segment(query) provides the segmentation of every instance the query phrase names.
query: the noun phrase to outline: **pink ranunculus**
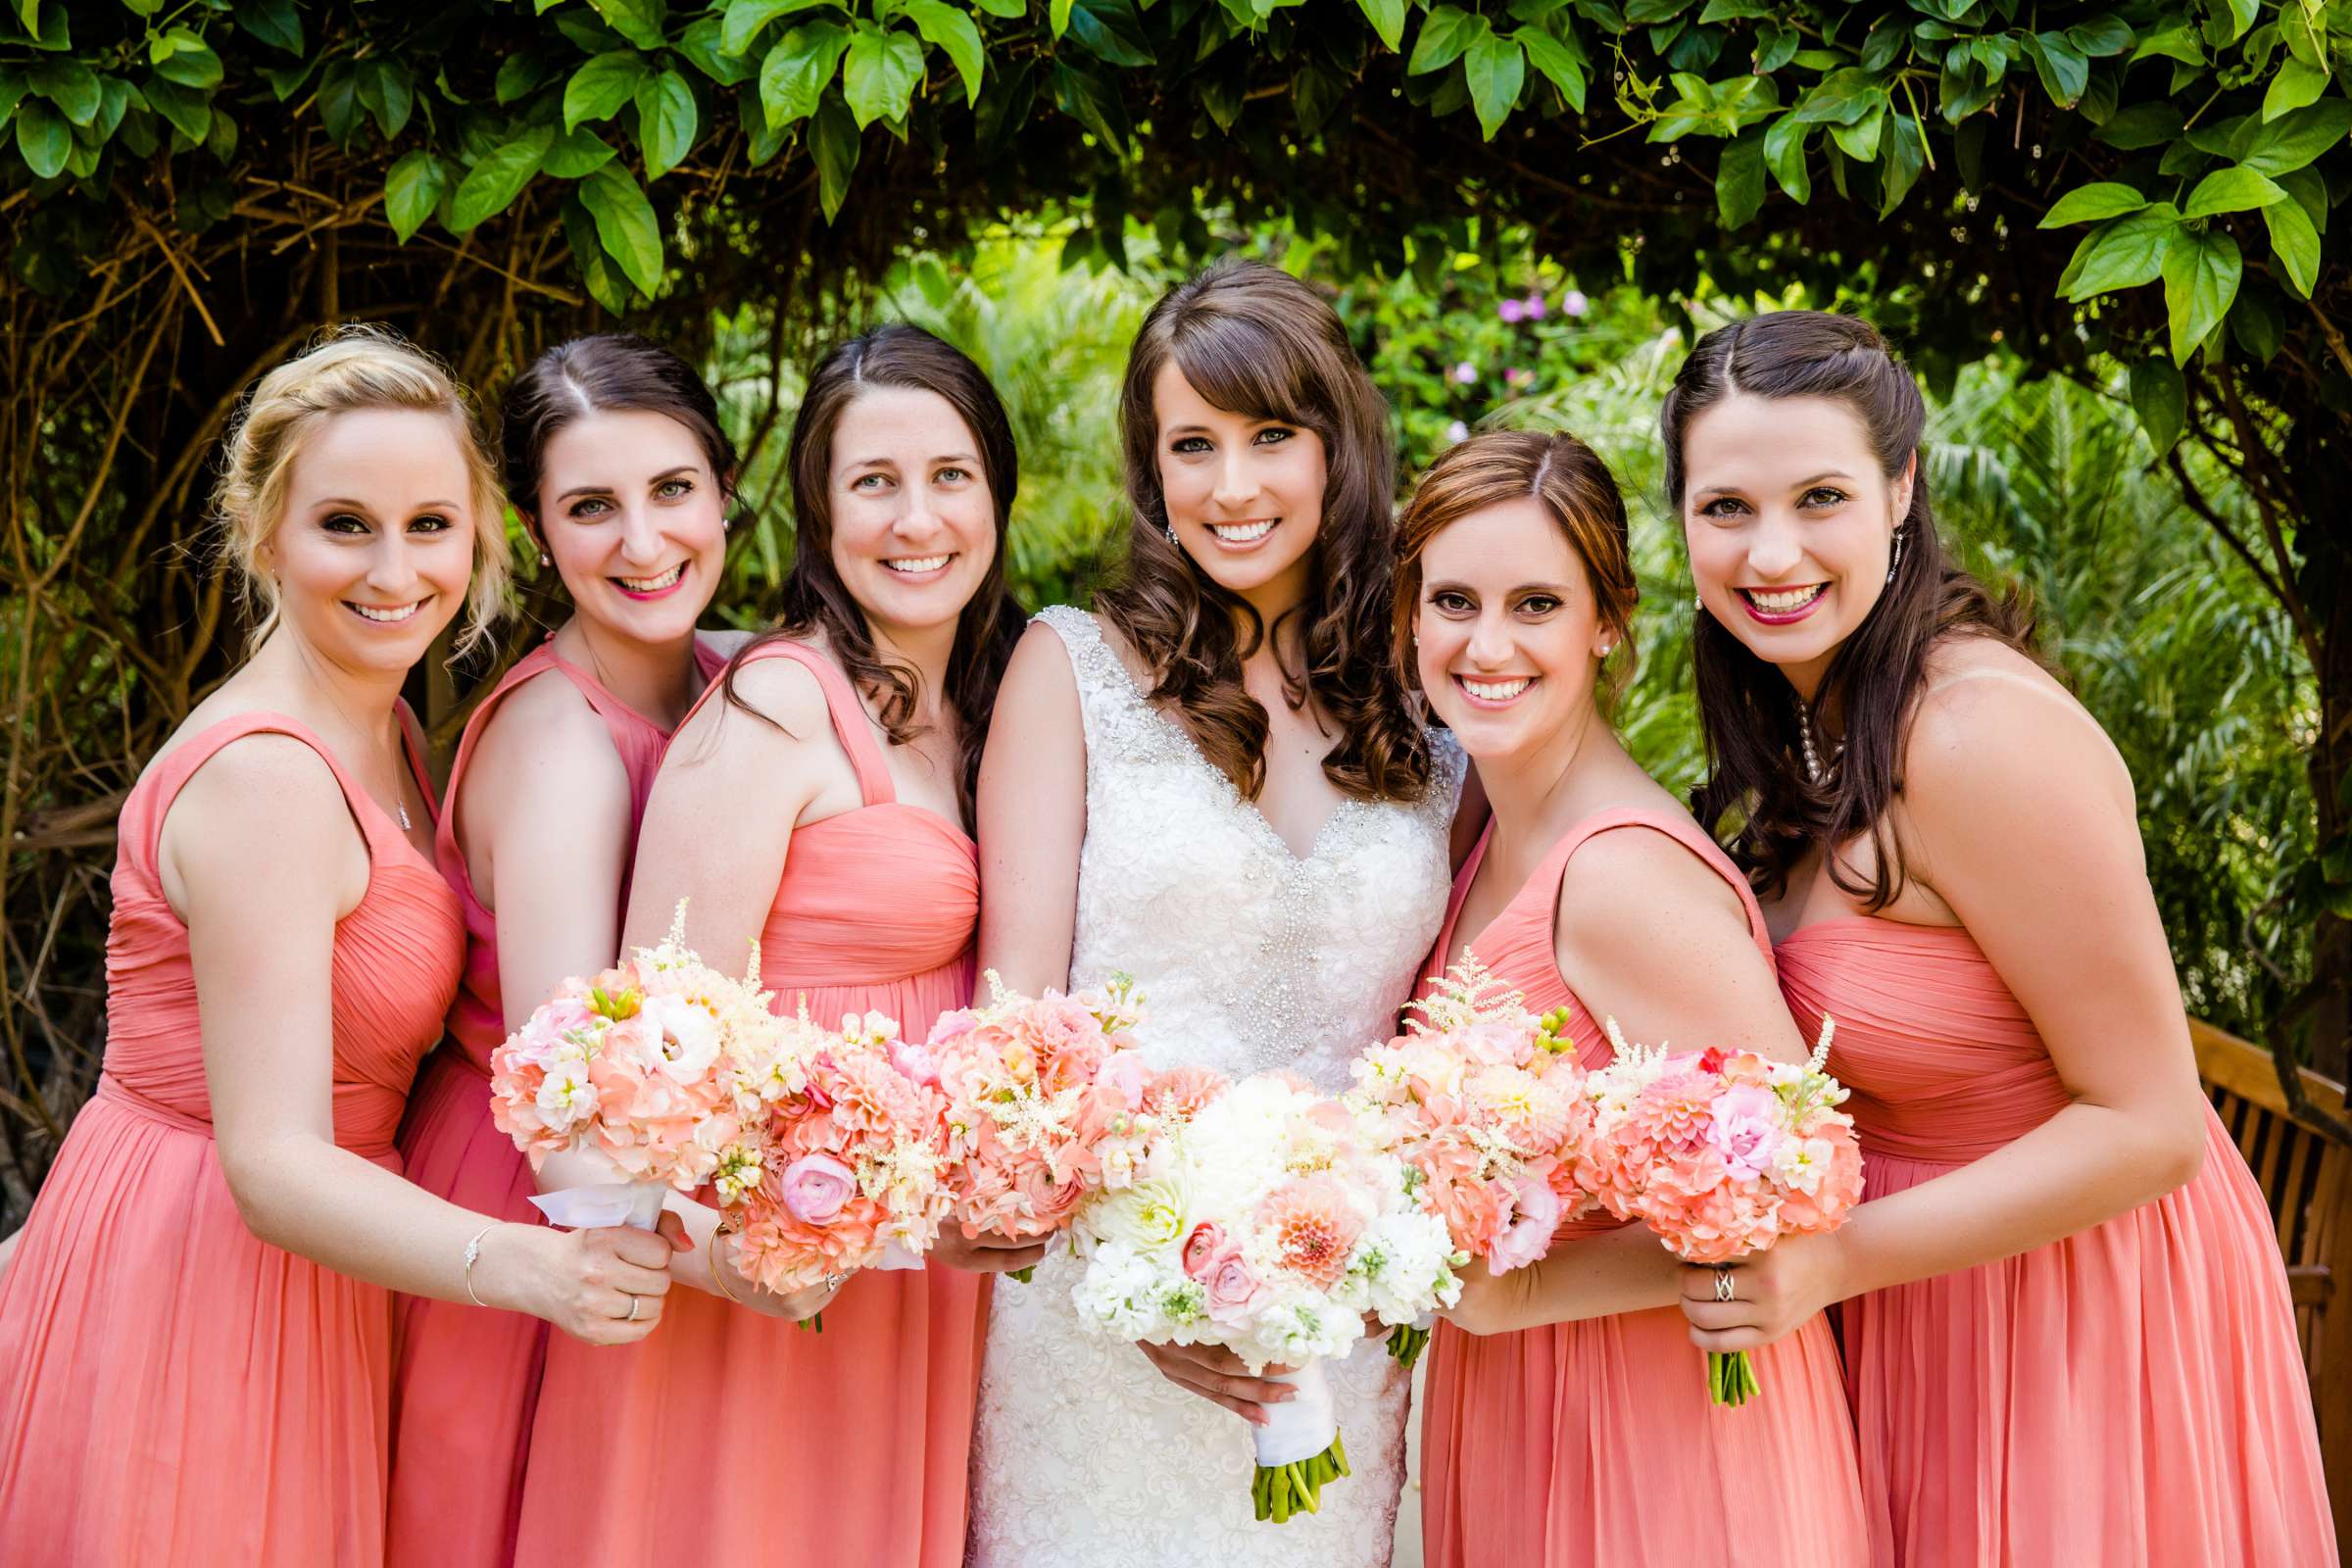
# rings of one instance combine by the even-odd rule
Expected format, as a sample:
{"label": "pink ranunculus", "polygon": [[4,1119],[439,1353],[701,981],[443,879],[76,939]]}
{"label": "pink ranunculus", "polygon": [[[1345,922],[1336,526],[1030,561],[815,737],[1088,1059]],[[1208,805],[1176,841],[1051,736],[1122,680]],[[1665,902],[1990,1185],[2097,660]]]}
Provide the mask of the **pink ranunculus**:
{"label": "pink ranunculus", "polygon": [[1141,1106],[1149,1074],[1139,1052],[1115,1052],[1103,1060],[1097,1077],[1097,1082],[1114,1093],[1124,1109],[1133,1110]]}
{"label": "pink ranunculus", "polygon": [[1238,1248],[1229,1248],[1211,1260],[1206,1278],[1206,1304],[1210,1317],[1220,1322],[1239,1322],[1245,1320],[1266,1294],[1267,1288],[1246,1264]]}
{"label": "pink ranunculus", "polygon": [[1784,1137],[1781,1101],[1770,1089],[1743,1083],[1721,1094],[1714,1102],[1709,1140],[1737,1180],[1747,1181],[1770,1169]]}
{"label": "pink ranunculus", "polygon": [[808,1224],[823,1226],[837,1217],[856,1188],[855,1174],[846,1164],[826,1154],[809,1154],[794,1161],[783,1174],[784,1204],[794,1217]]}
{"label": "pink ranunculus", "polygon": [[935,1088],[941,1083],[936,1059],[927,1047],[894,1039],[889,1048],[891,1062],[897,1070],[911,1081],[924,1087]]}
{"label": "pink ranunculus", "polygon": [[956,1008],[943,1013],[936,1019],[928,1035],[928,1044],[938,1046],[958,1038],[970,1032],[975,1022],[975,1015],[970,1008]]}
{"label": "pink ranunculus", "polygon": [[1182,1251],[1182,1265],[1185,1275],[1196,1280],[1205,1279],[1226,1242],[1221,1228],[1212,1222],[1203,1221],[1196,1225],[1185,1241]]}
{"label": "pink ranunculus", "polygon": [[1543,1257],[1548,1249],[1561,1217],[1561,1203],[1545,1180],[1528,1177],[1516,1185],[1514,1213],[1506,1226],[1494,1240],[1488,1260],[1492,1271],[1500,1273],[1531,1264]]}

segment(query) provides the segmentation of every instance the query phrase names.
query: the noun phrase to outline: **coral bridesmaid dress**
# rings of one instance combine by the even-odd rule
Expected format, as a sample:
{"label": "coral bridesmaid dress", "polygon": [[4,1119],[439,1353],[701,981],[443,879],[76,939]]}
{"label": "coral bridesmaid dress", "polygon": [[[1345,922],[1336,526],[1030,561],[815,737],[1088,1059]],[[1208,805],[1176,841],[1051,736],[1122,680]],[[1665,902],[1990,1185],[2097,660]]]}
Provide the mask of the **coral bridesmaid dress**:
{"label": "coral bridesmaid dress", "polygon": [[[594,1348],[560,1337],[550,1344],[535,1425],[515,1560],[528,1568],[633,1568],[653,1562],[958,1568],[963,1554],[968,1458],[987,1294],[982,1276],[935,1265],[919,1271],[858,1273],[824,1310],[821,1335],[691,1289],[671,1292],[660,1331],[630,1348]],[[976,850],[964,832],[932,811],[899,803],[871,724],[844,673],[813,648],[771,641],[750,657],[793,659],[814,672],[862,790],[863,807],[798,829],[761,936],[762,979],[780,1009],[806,1004],[820,1021],[876,1008],[919,1039],[939,1014],[970,1001],[978,903]]]}
{"label": "coral bridesmaid dress", "polygon": [[[406,1296],[398,1298],[389,1533],[385,1557],[392,1568],[499,1568],[511,1561],[525,1456],[550,1326],[530,1315]],[[519,1150],[491,1123],[489,1054],[505,1038],[494,913],[479,903],[455,834],[457,794],[479,739],[511,691],[551,670],[568,680],[604,721],[630,783],[630,846],[668,734],[543,643],[519,660],[470,715],[458,750],[436,837],[436,858],[462,905],[467,941],[463,982],[447,1018],[448,1037],[421,1071],[398,1139],[411,1181],[462,1206],[512,1221],[538,1223],[533,1174]],[[724,664],[724,657],[698,642],[696,665],[706,685]]]}
{"label": "coral bridesmaid dress", "polygon": [[[187,930],[165,900],[156,860],[163,818],[184,783],[220,749],[251,733],[288,734],[315,749],[334,770],[369,849],[369,885],[333,936],[332,1091],[337,1145],[398,1171],[393,1138],[417,1061],[437,1039],[463,962],[464,925],[449,886],[312,732],[288,716],[248,711],[188,737],[149,766],[122,808],[108,948],[108,1036],[98,1092],[75,1119],[41,1192],[0,1294],[0,1557],[45,1568],[113,1568],[137,1563],[252,1568],[373,1568],[382,1557],[393,1307],[390,1293],[263,1243],[246,1228],[222,1173],[212,1131]],[[426,783],[412,738],[409,762]]]}
{"label": "coral bridesmaid dress", "polygon": [[[1856,1298],[1839,1309],[1876,1568],[1988,1568],[2011,1564],[2099,1563],[2104,1568],[2322,1567],[2338,1560],[2284,1274],[2263,1195],[2219,1120],[2208,1109],[2205,1165],[2187,1186],[2097,1227],[2015,1257]],[[1847,916],[1801,927],[1780,945],[1781,985],[1801,1027],[1838,1019],[1830,1067],[1847,1087],[1865,1157],[1866,1199],[1901,1191],[1991,1152],[2053,1116],[2069,1099],[2030,1017],[1965,930]]]}
{"label": "coral bridesmaid dress", "polygon": [[[1423,1421],[1425,1555],[1430,1568],[1622,1568],[1642,1564],[1706,1564],[1713,1568],[1783,1568],[1860,1564],[1865,1537],[1851,1426],[1831,1331],[1822,1317],[1754,1356],[1762,1395],[1739,1408],[1709,1402],[1703,1358],[1679,1308],[1667,1307],[1479,1338],[1441,1322],[1430,1346]],[[1760,949],[1771,952],[1759,909],[1735,866],[1690,819],[1665,811],[1620,808],[1592,815],[1571,828],[1469,950],[1541,1011],[1571,1006],[1570,1032],[1586,1066],[1604,1065],[1611,1054],[1599,1025],[1557,970],[1553,932],[1561,873],[1573,853],[1596,834],[1629,828],[1661,832],[1686,847],[1739,890]],[[1461,903],[1487,848],[1485,837],[1462,868],[1430,969],[1440,972],[1453,944]],[[1605,1216],[1564,1224],[1558,1246],[1617,1227]]]}

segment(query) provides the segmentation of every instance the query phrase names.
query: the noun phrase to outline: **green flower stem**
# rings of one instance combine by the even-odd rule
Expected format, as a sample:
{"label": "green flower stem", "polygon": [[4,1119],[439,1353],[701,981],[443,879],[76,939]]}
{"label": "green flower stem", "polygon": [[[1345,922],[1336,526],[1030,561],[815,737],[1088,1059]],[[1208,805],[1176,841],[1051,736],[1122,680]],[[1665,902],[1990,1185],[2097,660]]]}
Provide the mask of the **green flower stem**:
{"label": "green flower stem", "polygon": [[1711,1403],[1739,1407],[1761,1392],[1749,1352],[1741,1351],[1729,1354],[1709,1352],[1707,1356],[1707,1374]]}
{"label": "green flower stem", "polygon": [[1295,1514],[1319,1512],[1321,1491],[1327,1483],[1351,1474],[1342,1439],[1336,1436],[1327,1450],[1302,1460],[1279,1466],[1258,1466],[1251,1482],[1254,1519],[1286,1524]]}
{"label": "green flower stem", "polygon": [[1035,1274],[1035,1264],[1031,1266],[1006,1272],[1009,1278],[1025,1285],[1032,1282]]}
{"label": "green flower stem", "polygon": [[1433,1331],[1410,1324],[1395,1326],[1388,1338],[1387,1345],[1390,1355],[1408,1371],[1414,1367],[1431,1339]]}

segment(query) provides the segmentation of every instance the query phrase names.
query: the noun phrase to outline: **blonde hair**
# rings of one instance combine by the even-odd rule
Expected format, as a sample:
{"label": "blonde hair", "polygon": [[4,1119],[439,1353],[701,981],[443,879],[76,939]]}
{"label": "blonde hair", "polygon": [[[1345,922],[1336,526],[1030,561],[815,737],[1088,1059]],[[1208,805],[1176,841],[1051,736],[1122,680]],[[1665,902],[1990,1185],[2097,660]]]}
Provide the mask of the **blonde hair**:
{"label": "blonde hair", "polygon": [[334,415],[370,410],[404,410],[443,416],[455,426],[468,472],[475,538],[468,609],[457,649],[466,652],[483,638],[505,606],[511,567],[503,490],[472,396],[440,362],[384,325],[358,323],[328,329],[300,354],[260,378],[231,418],[223,439],[220,473],[212,498],[223,552],[255,621],[248,650],[257,649],[277,622],[278,585],[261,564],[261,552],[280,523],[294,462],[312,433]]}

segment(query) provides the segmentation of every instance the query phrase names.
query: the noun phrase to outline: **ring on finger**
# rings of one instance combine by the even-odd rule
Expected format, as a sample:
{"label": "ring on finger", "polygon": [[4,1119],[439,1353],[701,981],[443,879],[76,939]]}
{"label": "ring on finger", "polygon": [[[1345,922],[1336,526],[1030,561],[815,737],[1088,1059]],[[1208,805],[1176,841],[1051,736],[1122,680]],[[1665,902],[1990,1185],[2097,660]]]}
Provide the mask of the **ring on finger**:
{"label": "ring on finger", "polygon": [[633,1295],[628,1298],[629,1301],[629,1310],[623,1321],[633,1322],[637,1319],[641,1300],[639,1297]]}
{"label": "ring on finger", "polygon": [[1736,1299],[1735,1283],[1730,1271],[1719,1269],[1715,1275],[1714,1287],[1716,1302],[1729,1303]]}

